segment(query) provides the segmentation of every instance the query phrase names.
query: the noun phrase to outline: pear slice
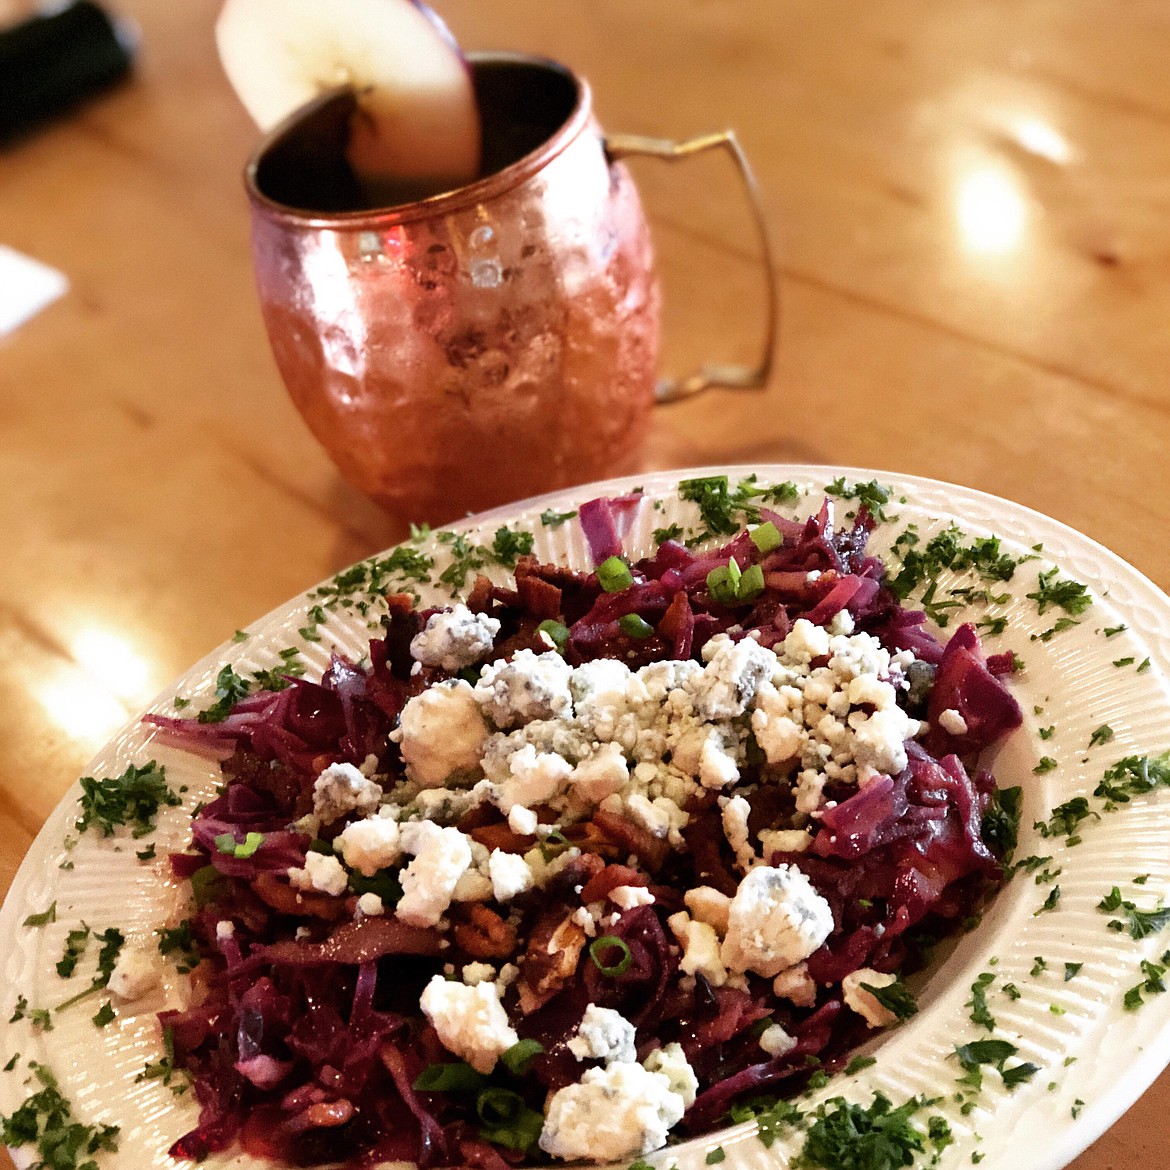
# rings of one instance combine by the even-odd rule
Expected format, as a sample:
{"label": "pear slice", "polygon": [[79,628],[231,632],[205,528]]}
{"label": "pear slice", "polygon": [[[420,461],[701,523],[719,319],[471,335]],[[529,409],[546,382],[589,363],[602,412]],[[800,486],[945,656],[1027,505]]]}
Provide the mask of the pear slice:
{"label": "pear slice", "polygon": [[474,179],[479,171],[481,144],[480,122],[470,68],[442,20],[419,0],[225,0],[215,28],[220,61],[236,93],[261,130],[268,131],[324,90],[352,87],[359,101],[351,126],[347,158],[369,195],[407,192],[412,197],[457,187]]}

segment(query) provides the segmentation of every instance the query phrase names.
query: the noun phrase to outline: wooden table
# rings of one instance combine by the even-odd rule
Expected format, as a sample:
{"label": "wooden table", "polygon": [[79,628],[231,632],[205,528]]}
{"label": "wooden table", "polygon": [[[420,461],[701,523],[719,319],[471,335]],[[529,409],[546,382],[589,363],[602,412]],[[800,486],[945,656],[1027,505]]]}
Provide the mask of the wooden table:
{"label": "wooden table", "polygon": [[[757,170],[778,252],[784,307],[779,362],[764,398],[715,393],[656,413],[646,468],[723,462],[808,461],[900,470],[984,489],[1044,511],[1108,545],[1163,587],[1170,586],[1170,280],[1170,12],[1156,0],[1036,0],[1032,3],[805,0],[590,0],[446,0],[438,5],[465,47],[531,50],[566,61],[592,80],[602,121],[609,129],[674,137],[734,126]],[[286,398],[270,357],[253,290],[240,168],[257,135],[221,75],[211,41],[215,0],[123,0],[119,8],[141,23],[142,45],[135,80],[0,156],[0,241],[66,272],[71,292],[0,343],[0,889],[6,889],[36,830],[103,740],[183,668],[281,600],[402,536],[401,528],[345,486]],[[666,292],[666,365],[675,370],[708,358],[750,358],[758,329],[758,278],[734,178],[719,163],[699,163],[685,181],[650,162],[634,164],[653,218]],[[1078,1170],[1164,1165],[1170,1132],[1170,1077],[1166,1076],[1074,1166]]]}

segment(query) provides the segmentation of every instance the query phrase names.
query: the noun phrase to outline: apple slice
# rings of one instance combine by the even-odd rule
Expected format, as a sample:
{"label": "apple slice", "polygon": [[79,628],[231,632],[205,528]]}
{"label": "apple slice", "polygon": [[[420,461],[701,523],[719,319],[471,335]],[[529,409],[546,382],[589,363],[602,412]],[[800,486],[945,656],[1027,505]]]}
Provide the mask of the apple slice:
{"label": "apple slice", "polygon": [[226,0],[215,27],[221,63],[240,100],[262,130],[269,130],[322,91],[350,86],[359,99],[351,126],[347,158],[366,190],[429,193],[465,184],[477,177],[482,137],[471,72],[453,37],[438,16],[419,0]]}

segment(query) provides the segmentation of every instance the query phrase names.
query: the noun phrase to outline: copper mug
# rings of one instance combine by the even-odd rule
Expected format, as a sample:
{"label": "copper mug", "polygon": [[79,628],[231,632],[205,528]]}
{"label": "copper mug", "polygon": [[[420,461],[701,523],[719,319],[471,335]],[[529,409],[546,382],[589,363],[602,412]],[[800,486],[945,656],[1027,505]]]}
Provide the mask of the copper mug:
{"label": "copper mug", "polygon": [[[436,522],[526,496],[634,469],[653,403],[688,396],[713,385],[759,388],[768,379],[773,349],[777,295],[762,212],[747,162],[730,132],[681,143],[604,135],[594,118],[588,83],[556,63],[516,54],[473,55],[472,70],[484,128],[484,176],[464,188],[366,210],[343,154],[354,95],[331,92],[296,113],[263,141],[246,168],[254,259],[263,317],[279,371],[297,408],[349,483],[403,519]],[[709,367],[677,381],[656,383],[661,301],[649,232],[634,183],[620,159],[633,153],[678,158],[716,147],[731,151],[747,184],[760,240],[767,299],[763,357],[755,367]]]}

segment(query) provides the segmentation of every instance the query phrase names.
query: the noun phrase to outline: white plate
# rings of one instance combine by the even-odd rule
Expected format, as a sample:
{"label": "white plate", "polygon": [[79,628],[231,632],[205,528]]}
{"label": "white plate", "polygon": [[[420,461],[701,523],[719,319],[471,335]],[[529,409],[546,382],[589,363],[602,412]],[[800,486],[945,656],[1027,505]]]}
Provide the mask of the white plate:
{"label": "white plate", "polygon": [[[919,1015],[875,1044],[876,1063],[853,1077],[838,1077],[805,1105],[839,1095],[868,1105],[877,1089],[898,1103],[916,1094],[941,1099],[930,1111],[946,1117],[956,1140],[939,1157],[940,1168],[967,1166],[981,1153],[983,1170],[1058,1170],[1105,1130],[1157,1076],[1170,1055],[1170,994],[1150,996],[1136,1013],[1122,1009],[1123,994],[1142,980],[1141,960],[1157,960],[1170,946],[1170,930],[1139,941],[1111,930],[1097,904],[1114,887],[1144,910],[1170,899],[1170,794],[1154,793],[1086,824],[1079,847],[1042,837],[1030,826],[1070,797],[1090,794],[1106,768],[1124,755],[1155,755],[1170,748],[1170,601],[1155,586],[1104,548],[1049,518],[980,493],[931,481],[864,470],[794,465],[671,472],[580,488],[484,514],[454,527],[490,542],[501,523],[524,526],[535,532],[537,555],[582,567],[590,562],[576,521],[554,528],[540,523],[542,510],[569,511],[580,501],[641,486],[646,496],[625,542],[634,557],[653,550],[652,531],[677,519],[694,523],[696,507],[673,501],[679,478],[726,473],[735,481],[753,471],[765,482],[795,481],[809,496],[784,513],[805,515],[819,504],[823,488],[840,474],[852,483],[876,479],[894,489],[893,522],[879,530],[870,547],[879,553],[911,521],[927,536],[954,521],[970,536],[995,535],[1017,556],[1043,543],[1041,558],[1021,567],[1010,585],[1007,632],[986,642],[989,651],[1015,649],[1027,666],[1011,685],[1025,711],[1025,723],[993,762],[1000,785],[1021,784],[1026,792],[1018,856],[1053,854],[1062,896],[1055,911],[1035,915],[1052,888],[1019,873],[921,991]],[[155,863],[136,861],[137,842],[87,833],[71,852],[63,844],[77,815],[75,791],[55,810],[29,852],[0,915],[0,1018],[7,1020],[19,993],[34,1007],[53,1006],[86,984],[94,956],[67,982],[54,972],[68,932],[81,918],[96,930],[118,925],[130,938],[144,938],[182,907],[181,889],[167,878],[166,851],[186,845],[188,813],[217,783],[215,764],[164,746],[150,729],[135,721],[96,757],[88,774],[105,777],[156,757],[173,781],[187,786],[183,807],[160,816]],[[120,1009],[117,1021],[98,1031],[89,1020],[100,1001],[57,1014],[52,1032],[35,1032],[25,1023],[6,1027],[0,1061],[20,1051],[18,1069],[0,1076],[0,1112],[10,1114],[28,1095],[26,1061],[31,1058],[52,1068],[81,1120],[121,1125],[119,1168],[140,1170],[172,1164],[164,1151],[196,1120],[195,1102],[135,1076],[161,1054],[154,1016],[161,996]],[[326,666],[332,648],[360,659],[370,635],[367,618],[339,607],[321,628],[321,642],[307,642],[300,636],[313,591],[256,622],[246,642],[229,642],[189,671],[149,709],[173,713],[176,694],[205,705],[220,666],[230,661],[243,671],[276,665],[279,649],[298,644],[313,678]],[[973,1111],[963,1114],[957,1102],[955,1045],[990,1036],[970,1020],[971,984],[984,971],[996,975],[986,997],[1001,1037],[1042,1070],[1010,1093],[990,1069]],[[769,1170],[786,1165],[803,1140],[792,1136],[764,1149],[751,1123],[660,1152],[649,1160],[684,1170],[702,1170],[709,1149],[725,1147],[724,1170]],[[1032,640],[1064,614],[1058,610],[1039,615],[1024,594],[1035,589],[1036,573],[1052,566],[1088,586],[1096,599],[1079,624],[1044,642]],[[57,922],[38,929],[21,924],[56,900]],[[1111,743],[1089,747],[1092,732],[1105,723],[1115,731]],[[260,1166],[253,1158],[216,1156],[207,1165]],[[420,544],[443,562],[446,547],[432,537]],[[1044,755],[1059,766],[1037,777],[1032,770]],[[1078,975],[1066,981],[1064,963],[1084,963]],[[165,992],[175,1004],[180,981],[172,975]],[[1035,956],[1047,959],[1047,971],[1032,975]],[[1022,993],[1013,1001],[1001,989],[1010,982]],[[16,1153],[18,1166],[32,1160],[27,1149]],[[1103,630],[1125,624],[1127,631],[1106,637]]]}

